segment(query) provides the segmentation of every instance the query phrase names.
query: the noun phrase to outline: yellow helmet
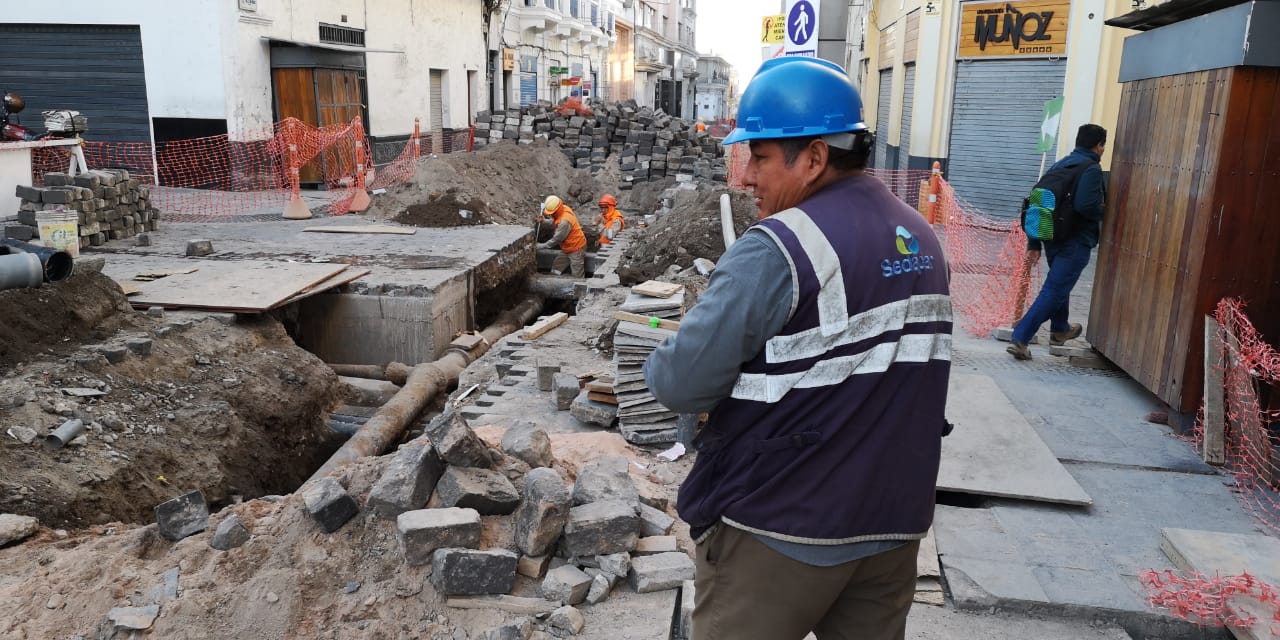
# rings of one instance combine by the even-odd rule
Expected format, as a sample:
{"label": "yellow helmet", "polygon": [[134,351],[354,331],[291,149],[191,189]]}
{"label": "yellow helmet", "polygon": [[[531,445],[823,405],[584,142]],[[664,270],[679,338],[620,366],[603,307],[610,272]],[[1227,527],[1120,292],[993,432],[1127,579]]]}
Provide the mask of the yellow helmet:
{"label": "yellow helmet", "polygon": [[543,211],[548,214],[554,213],[562,204],[561,200],[558,196],[552,195],[546,198],[543,207]]}

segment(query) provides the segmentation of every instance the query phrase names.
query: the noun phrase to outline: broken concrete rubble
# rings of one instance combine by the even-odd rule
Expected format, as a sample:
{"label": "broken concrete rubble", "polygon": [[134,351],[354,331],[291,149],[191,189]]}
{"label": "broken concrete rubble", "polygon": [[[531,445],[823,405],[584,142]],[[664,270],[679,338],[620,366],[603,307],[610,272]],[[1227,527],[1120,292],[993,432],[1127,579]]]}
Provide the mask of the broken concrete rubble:
{"label": "broken concrete rubble", "polygon": [[154,508],[160,534],[171,541],[178,541],[208,528],[209,514],[208,507],[203,493],[197,490],[162,503]]}
{"label": "broken concrete rubble", "polygon": [[33,517],[11,514],[0,514],[0,547],[26,539],[35,533],[39,528],[39,521]]}
{"label": "broken concrete rubble", "polygon": [[635,504],[622,500],[606,500],[574,507],[570,512],[570,518],[564,533],[564,548],[571,556],[592,556],[631,551],[638,540],[639,522]]}
{"label": "broken concrete rubble", "polygon": [[557,472],[548,468],[538,468],[530,471],[525,478],[525,498],[517,513],[516,534],[517,546],[525,554],[531,556],[545,556],[560,537],[569,520],[571,503],[571,496],[568,488]]}
{"label": "broken concrete rubble", "polygon": [[514,512],[520,502],[520,495],[507,477],[493,470],[452,466],[446,470],[435,488],[443,506],[475,509],[481,515],[506,515]]}
{"label": "broken concrete rubble", "polygon": [[631,570],[627,581],[637,593],[643,593],[678,588],[685,580],[694,580],[695,564],[687,554],[680,552],[670,552],[633,558]]}
{"label": "broken concrete rubble", "polygon": [[209,542],[210,547],[218,550],[225,551],[241,546],[251,538],[250,533],[236,514],[231,514],[220,522]]}
{"label": "broken concrete rubble", "polygon": [[634,481],[629,474],[630,461],[621,456],[608,456],[591,462],[581,469],[573,488],[573,501],[576,506],[604,500],[621,500],[631,504],[639,504],[639,495]]}
{"label": "broken concrete rubble", "polygon": [[379,479],[370,490],[367,506],[376,513],[385,517],[393,517],[408,511],[422,508],[427,502],[444,472],[444,465],[436,451],[426,439],[420,438],[401,447],[394,455]]}
{"label": "broken concrete rubble", "polygon": [[546,599],[568,605],[578,604],[585,600],[593,579],[574,565],[563,565],[548,572],[541,584],[540,591],[542,596]]}
{"label": "broken concrete rubble", "polygon": [[450,547],[475,548],[479,545],[482,528],[479,513],[472,509],[453,508],[415,510],[399,514],[396,524],[400,545],[406,561],[409,565],[423,565],[430,562],[432,555],[437,549]]}
{"label": "broken concrete rubble", "polygon": [[302,495],[306,509],[327,534],[336,531],[359,512],[359,506],[336,479],[327,476],[303,488]]}
{"label": "broken concrete rubble", "polygon": [[445,595],[493,595],[510,593],[515,584],[518,556],[510,551],[502,550],[479,551],[468,549],[445,548],[436,550],[433,555],[432,582],[438,592]]}
{"label": "broken concrete rubble", "polygon": [[488,445],[478,438],[461,415],[453,411],[448,411],[431,422],[427,429],[427,434],[434,445],[441,459],[451,465],[466,467],[488,468],[492,466],[493,459]]}
{"label": "broken concrete rubble", "polygon": [[550,467],[554,461],[550,439],[546,432],[530,422],[520,421],[512,425],[504,435],[501,444],[504,452],[521,460],[531,467]]}

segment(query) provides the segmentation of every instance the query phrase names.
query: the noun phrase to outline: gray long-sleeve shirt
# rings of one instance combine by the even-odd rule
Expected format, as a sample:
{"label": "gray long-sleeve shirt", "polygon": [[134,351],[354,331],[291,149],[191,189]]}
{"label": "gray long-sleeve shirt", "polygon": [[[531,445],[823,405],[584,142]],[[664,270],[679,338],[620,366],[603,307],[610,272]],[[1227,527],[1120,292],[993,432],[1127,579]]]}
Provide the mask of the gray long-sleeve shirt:
{"label": "gray long-sleeve shirt", "polygon": [[554,235],[543,245],[547,248],[558,248],[572,231],[572,224],[566,219],[556,226]]}

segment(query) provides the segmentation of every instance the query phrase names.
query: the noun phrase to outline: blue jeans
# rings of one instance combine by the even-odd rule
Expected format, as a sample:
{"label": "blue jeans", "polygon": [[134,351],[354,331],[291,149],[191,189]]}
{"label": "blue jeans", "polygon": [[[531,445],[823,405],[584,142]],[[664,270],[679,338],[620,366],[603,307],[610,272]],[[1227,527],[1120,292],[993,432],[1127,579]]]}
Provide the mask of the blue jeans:
{"label": "blue jeans", "polygon": [[1049,273],[1043,286],[1032,305],[1013,330],[1012,341],[1024,344],[1029,343],[1045,321],[1049,321],[1051,332],[1067,332],[1070,328],[1068,318],[1070,295],[1090,258],[1091,248],[1082,242],[1070,238],[1060,243],[1044,243],[1043,250],[1049,265]]}

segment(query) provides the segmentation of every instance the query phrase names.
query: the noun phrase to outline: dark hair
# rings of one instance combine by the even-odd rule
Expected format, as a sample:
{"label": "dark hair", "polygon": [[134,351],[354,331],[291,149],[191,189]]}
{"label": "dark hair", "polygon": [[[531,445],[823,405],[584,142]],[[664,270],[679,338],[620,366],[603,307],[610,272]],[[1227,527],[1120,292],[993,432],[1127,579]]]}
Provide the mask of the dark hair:
{"label": "dark hair", "polygon": [[[866,169],[869,159],[869,153],[849,151],[828,145],[829,153],[829,165],[839,171],[846,171]],[[808,136],[810,137],[788,138],[776,139],[783,151],[785,160],[788,167],[792,166],[801,151],[809,146],[812,142],[821,136]]]}
{"label": "dark hair", "polygon": [[1085,124],[1079,128],[1076,139],[1076,147],[1090,149],[1107,142],[1107,133],[1106,129],[1096,124]]}

